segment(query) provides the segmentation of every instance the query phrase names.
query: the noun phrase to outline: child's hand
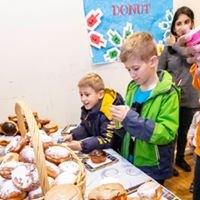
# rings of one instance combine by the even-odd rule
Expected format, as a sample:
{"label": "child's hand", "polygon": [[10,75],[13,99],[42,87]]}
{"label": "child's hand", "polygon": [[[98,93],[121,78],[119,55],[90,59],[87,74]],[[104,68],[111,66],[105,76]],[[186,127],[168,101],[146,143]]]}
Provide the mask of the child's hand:
{"label": "child's hand", "polygon": [[82,150],[81,143],[80,141],[72,140],[72,141],[67,143],[67,146],[73,150],[76,151],[81,151]]}
{"label": "child's hand", "polygon": [[112,119],[118,121],[118,122],[122,122],[126,116],[128,112],[130,109],[128,106],[124,105],[120,105],[118,106],[112,105],[110,108],[110,110],[112,115]]}
{"label": "child's hand", "polygon": [[59,137],[58,142],[60,143],[67,142],[65,141],[70,142],[73,140],[71,139],[73,139],[71,134],[66,134],[68,135],[61,136]]}

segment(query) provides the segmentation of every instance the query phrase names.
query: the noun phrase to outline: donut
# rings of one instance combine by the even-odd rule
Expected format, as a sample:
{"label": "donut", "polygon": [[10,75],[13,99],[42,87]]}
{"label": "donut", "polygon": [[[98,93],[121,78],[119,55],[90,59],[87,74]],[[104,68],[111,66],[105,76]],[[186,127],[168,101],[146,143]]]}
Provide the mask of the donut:
{"label": "donut", "polygon": [[60,172],[60,170],[55,164],[48,161],[46,161],[46,165],[47,171],[48,176],[49,176],[55,179],[59,174]]}
{"label": "donut", "polygon": [[49,148],[45,150],[45,155],[47,160],[56,164],[60,164],[62,162],[70,159],[70,153],[68,149],[62,146],[53,146],[49,147]]}
{"label": "donut", "polygon": [[16,123],[12,121],[8,121],[4,122],[1,126],[1,132],[5,135],[10,136],[14,136],[16,135],[18,131],[18,127]]}
{"label": "donut", "polygon": [[58,167],[59,167],[62,172],[66,172],[75,174],[76,175],[77,175],[80,169],[79,166],[79,164],[74,161],[70,160],[71,161],[67,161],[60,163]]}
{"label": "donut", "polygon": [[57,176],[54,182],[54,185],[67,184],[74,184],[76,182],[77,178],[77,176],[75,174],[66,172],[63,172]]}

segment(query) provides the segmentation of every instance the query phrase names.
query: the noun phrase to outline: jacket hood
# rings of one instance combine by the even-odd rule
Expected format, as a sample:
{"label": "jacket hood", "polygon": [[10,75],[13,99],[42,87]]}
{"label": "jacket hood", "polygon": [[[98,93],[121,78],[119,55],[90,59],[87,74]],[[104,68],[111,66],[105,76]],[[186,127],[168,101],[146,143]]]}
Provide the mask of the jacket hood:
{"label": "jacket hood", "polygon": [[[157,72],[159,80],[156,86],[153,90],[153,92],[152,92],[150,97],[148,98],[151,98],[165,92],[169,91],[171,89],[172,85],[174,85],[172,81],[172,76],[169,74],[170,73],[164,70],[158,70],[158,72]],[[127,91],[128,94],[129,90],[132,91],[140,86],[133,81],[131,81],[128,86]]]}

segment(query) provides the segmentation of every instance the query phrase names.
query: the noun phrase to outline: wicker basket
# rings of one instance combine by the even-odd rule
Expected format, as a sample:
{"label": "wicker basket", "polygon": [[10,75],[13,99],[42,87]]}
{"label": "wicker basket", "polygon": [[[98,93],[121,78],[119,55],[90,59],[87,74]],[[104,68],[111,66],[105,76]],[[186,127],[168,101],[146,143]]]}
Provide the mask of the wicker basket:
{"label": "wicker basket", "polygon": [[[15,111],[17,116],[18,122],[19,131],[20,131],[22,136],[26,136],[27,130],[25,126],[25,120],[27,121],[29,132],[31,133],[31,137],[33,145],[36,161],[36,165],[39,175],[40,183],[42,190],[44,196],[46,193],[50,188],[49,186],[47,172],[45,162],[45,157],[42,144],[40,140],[39,131],[36,120],[35,119],[29,106],[23,102],[17,102],[15,105]],[[62,146],[63,146],[68,149],[68,150],[71,154],[72,160],[73,160],[78,163],[80,168],[79,172],[77,176],[77,180],[75,184],[79,187],[83,194],[85,193],[86,179],[85,168],[83,164],[74,152],[65,145],[60,144],[56,144]],[[25,115],[25,119],[24,118]]]}

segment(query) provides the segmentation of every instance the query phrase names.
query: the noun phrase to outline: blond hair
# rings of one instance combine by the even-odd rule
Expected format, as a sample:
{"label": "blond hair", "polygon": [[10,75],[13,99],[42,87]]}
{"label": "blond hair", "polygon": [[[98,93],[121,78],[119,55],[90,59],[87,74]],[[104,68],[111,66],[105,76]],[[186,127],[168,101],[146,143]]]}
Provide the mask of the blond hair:
{"label": "blond hair", "polygon": [[79,88],[84,87],[88,87],[88,86],[92,88],[97,92],[102,91],[100,90],[104,90],[105,87],[104,84],[103,80],[98,74],[94,73],[89,73],[87,74],[83,77],[82,77],[78,83],[78,86]]}
{"label": "blond hair", "polygon": [[152,36],[148,33],[144,32],[139,32],[131,35],[125,40],[121,48],[120,57],[121,62],[126,62],[131,56],[135,56],[139,58],[144,61],[146,61],[156,54],[157,57],[157,52],[156,45],[154,41]]}

